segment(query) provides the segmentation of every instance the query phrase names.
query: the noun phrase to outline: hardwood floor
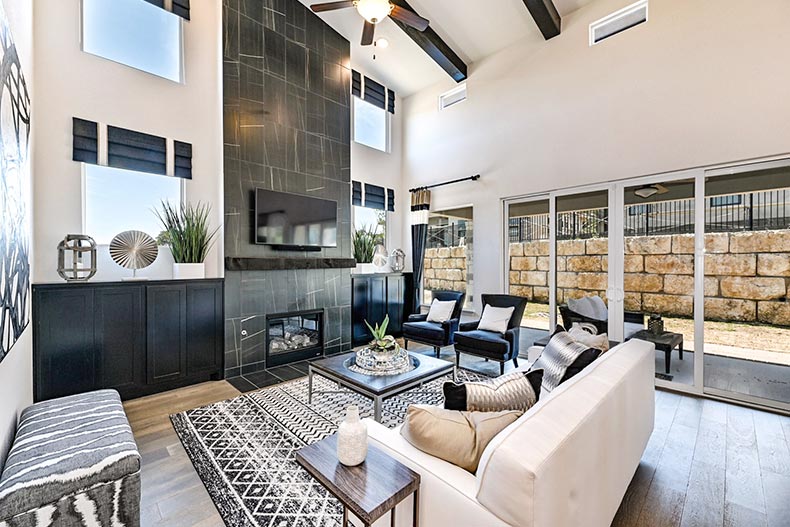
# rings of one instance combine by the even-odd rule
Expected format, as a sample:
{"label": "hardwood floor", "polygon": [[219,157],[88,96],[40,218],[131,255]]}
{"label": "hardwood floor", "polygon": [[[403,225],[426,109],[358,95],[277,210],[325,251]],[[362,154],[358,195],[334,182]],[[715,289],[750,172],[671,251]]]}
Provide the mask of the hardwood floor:
{"label": "hardwood floor", "polygon": [[[613,526],[750,527],[790,526],[790,417],[657,390],[655,430],[614,521]],[[142,483],[142,526],[223,526],[222,521],[172,428],[168,416],[173,413],[233,397],[241,393],[229,383],[223,381],[203,384],[124,403],[143,458]]]}

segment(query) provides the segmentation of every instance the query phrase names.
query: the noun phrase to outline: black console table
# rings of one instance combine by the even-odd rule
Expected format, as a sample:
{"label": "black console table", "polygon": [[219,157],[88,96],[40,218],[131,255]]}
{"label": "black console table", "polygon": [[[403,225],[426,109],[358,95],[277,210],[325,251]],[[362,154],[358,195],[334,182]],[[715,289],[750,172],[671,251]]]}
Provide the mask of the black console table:
{"label": "black console table", "polygon": [[224,320],[223,279],[188,280],[37,284],[33,285],[34,363],[34,398],[38,401],[104,388],[117,389],[124,400],[223,377]]}

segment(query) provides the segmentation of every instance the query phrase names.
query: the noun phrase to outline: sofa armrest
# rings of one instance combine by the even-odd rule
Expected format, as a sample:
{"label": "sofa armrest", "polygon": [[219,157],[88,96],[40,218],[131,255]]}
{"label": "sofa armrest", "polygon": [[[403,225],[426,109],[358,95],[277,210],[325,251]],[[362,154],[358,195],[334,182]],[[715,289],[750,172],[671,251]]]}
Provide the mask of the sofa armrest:
{"label": "sofa armrest", "polygon": [[479,320],[471,322],[464,322],[460,323],[459,328],[460,331],[473,331],[477,329],[479,325]]}
{"label": "sofa armrest", "polygon": [[407,322],[423,322],[427,320],[428,314],[413,314],[408,316]]}

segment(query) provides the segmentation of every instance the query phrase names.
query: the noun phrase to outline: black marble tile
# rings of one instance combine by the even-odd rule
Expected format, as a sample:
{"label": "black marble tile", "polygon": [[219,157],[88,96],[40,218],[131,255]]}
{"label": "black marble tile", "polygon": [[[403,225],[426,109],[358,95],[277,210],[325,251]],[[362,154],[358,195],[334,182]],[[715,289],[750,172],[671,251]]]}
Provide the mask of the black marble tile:
{"label": "black marble tile", "polygon": [[245,378],[240,376],[229,378],[225,379],[233,386],[242,393],[246,393],[257,390],[258,388],[257,386]]}
{"label": "black marble tile", "polygon": [[285,36],[267,27],[264,31],[264,48],[265,70],[267,74],[276,76],[285,79],[286,73],[286,41]]}
{"label": "black marble tile", "polygon": [[227,6],[223,8],[223,57],[227,60],[238,61],[239,51],[239,12]]}
{"label": "black marble tile", "polygon": [[290,367],[296,370],[301,373],[301,376],[305,376],[309,374],[308,367],[309,361],[304,361],[302,362],[301,362],[289,364]]}
{"label": "black marble tile", "polygon": [[247,374],[243,375],[247,380],[254,384],[258,388],[262,388],[283,382],[283,380],[266,370]]}
{"label": "black marble tile", "polygon": [[286,78],[287,82],[293,84],[302,88],[306,88],[307,66],[307,50],[304,46],[292,41],[286,40]]}
{"label": "black marble tile", "polygon": [[241,63],[262,71],[264,68],[264,44],[263,25],[248,17],[244,16],[240,16],[239,21],[239,60]]}
{"label": "black marble tile", "polygon": [[297,379],[304,376],[305,374],[298,370],[289,366],[290,365],[281,366],[267,369],[266,371],[271,374],[285,381]]}

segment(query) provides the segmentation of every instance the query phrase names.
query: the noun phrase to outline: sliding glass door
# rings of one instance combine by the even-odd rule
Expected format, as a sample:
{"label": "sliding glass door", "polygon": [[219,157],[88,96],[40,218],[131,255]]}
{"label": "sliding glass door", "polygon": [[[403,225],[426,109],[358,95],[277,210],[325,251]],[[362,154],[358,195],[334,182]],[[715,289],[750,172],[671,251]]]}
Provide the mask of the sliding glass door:
{"label": "sliding glass door", "polygon": [[704,180],[705,208],[704,365],[704,390],[712,394],[787,408],[790,403],[790,269],[790,167],[784,163],[770,163],[708,172]]}

